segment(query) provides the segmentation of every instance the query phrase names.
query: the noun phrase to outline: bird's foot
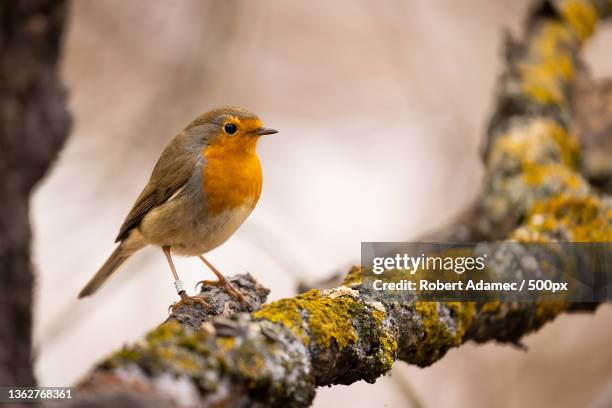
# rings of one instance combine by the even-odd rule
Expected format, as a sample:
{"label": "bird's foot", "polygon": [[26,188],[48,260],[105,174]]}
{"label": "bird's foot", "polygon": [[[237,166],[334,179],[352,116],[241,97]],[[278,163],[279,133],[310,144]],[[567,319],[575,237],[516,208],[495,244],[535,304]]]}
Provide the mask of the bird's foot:
{"label": "bird's foot", "polygon": [[207,309],[211,307],[210,304],[205,301],[202,297],[198,296],[188,296],[185,291],[181,291],[179,294],[182,299],[174,303],[169,307],[169,311],[174,312],[181,306],[186,305],[200,304],[203,307]]}
{"label": "bird's foot", "polygon": [[244,306],[249,307],[250,305],[248,301],[242,293],[229,281],[224,277],[223,277],[215,281],[205,280],[201,281],[196,284],[196,289],[198,285],[209,285],[224,288],[227,294],[239,301]]}

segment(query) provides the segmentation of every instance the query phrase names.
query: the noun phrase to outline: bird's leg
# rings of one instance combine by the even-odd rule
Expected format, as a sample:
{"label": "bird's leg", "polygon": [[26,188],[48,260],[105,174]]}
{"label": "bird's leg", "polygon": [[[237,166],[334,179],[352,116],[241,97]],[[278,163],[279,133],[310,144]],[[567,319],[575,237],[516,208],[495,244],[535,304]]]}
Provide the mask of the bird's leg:
{"label": "bird's leg", "polygon": [[201,255],[197,256],[202,260],[207,267],[217,276],[218,280],[216,281],[211,281],[205,280],[198,282],[198,284],[207,285],[219,286],[223,286],[226,290],[228,294],[238,300],[244,305],[249,307],[249,304],[247,300],[241,292],[230,282],[226,279],[224,275],[220,272],[207,260]]}
{"label": "bird's leg", "polygon": [[170,247],[165,245],[162,249],[166,257],[171,269],[174,279],[174,285],[181,299],[177,302],[171,305],[170,308],[173,312],[180,306],[186,304],[195,303],[199,303],[206,308],[211,306],[200,297],[196,296],[188,296],[184,288],[184,284],[179,278],[171,256]]}

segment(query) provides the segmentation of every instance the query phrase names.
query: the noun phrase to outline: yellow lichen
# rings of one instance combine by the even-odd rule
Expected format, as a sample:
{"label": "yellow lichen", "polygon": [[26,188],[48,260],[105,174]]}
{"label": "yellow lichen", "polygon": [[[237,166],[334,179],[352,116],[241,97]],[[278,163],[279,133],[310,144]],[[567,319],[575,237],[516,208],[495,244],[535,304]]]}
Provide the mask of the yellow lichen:
{"label": "yellow lichen", "polygon": [[522,64],[518,67],[522,78],[522,86],[523,92],[531,97],[540,104],[561,104],[564,100],[563,84],[558,76],[556,75],[555,70],[550,68],[555,62],[550,63],[528,64]]}
{"label": "yellow lichen", "polygon": [[556,143],[561,163],[572,168],[576,168],[580,159],[580,146],[578,140],[574,134],[570,133],[556,122],[550,121],[548,124],[548,130],[547,135]]}
{"label": "yellow lichen", "polygon": [[571,31],[563,24],[557,21],[548,21],[542,25],[529,45],[529,55],[534,56],[538,56],[542,58],[548,58],[556,56],[561,52],[567,51],[568,47],[572,46],[576,44],[575,38]]}
{"label": "yellow lichen", "polygon": [[556,237],[560,234],[565,235],[566,240],[572,242],[612,242],[612,210],[603,203],[598,197],[590,195],[580,196],[573,196],[565,194],[560,194],[536,203],[531,210],[527,217],[527,221],[523,227],[514,232],[512,239],[524,241],[530,241],[539,236],[548,241],[546,237],[552,234]]}
{"label": "yellow lichen", "polygon": [[155,329],[148,333],[146,337],[146,341],[150,343],[157,343],[172,340],[174,337],[183,333],[183,328],[178,322],[174,321],[170,321],[164,323],[160,325]]}
{"label": "yellow lichen", "polygon": [[593,34],[598,19],[598,15],[597,11],[591,2],[584,0],[561,0],[559,6],[560,13],[577,34],[581,41],[585,40]]}
{"label": "yellow lichen", "polygon": [[417,302],[415,306],[416,312],[420,315],[422,323],[424,337],[420,340],[418,347],[417,356],[420,360],[429,357],[435,361],[440,355],[442,350],[446,350],[450,339],[452,339],[447,328],[439,319],[439,314],[438,310],[439,302]]}
{"label": "yellow lichen", "polygon": [[374,320],[378,323],[382,325],[382,323],[385,317],[386,317],[386,313],[384,311],[378,310],[376,310],[376,309],[372,311],[372,316]]}
{"label": "yellow lichen", "polygon": [[[463,337],[473,319],[475,311],[475,304],[472,302],[417,302],[415,307],[417,312],[420,316],[423,329],[424,336],[418,346],[417,357],[419,361],[423,360],[432,361],[437,359],[446,352],[449,348],[458,346],[462,343]],[[439,309],[443,307],[449,309],[454,326],[447,326],[441,318]]]}
{"label": "yellow lichen", "polygon": [[176,372],[180,372],[190,376],[196,376],[200,374],[202,370],[202,364],[194,353],[191,353],[186,349],[178,347],[157,347],[152,350],[158,357],[168,365],[172,366]]}
{"label": "yellow lichen", "polygon": [[[238,357],[235,362],[237,368],[241,374],[242,379],[245,381],[252,381],[258,377],[265,365],[265,359],[259,351],[254,349],[249,348],[245,350],[241,350]],[[248,384],[252,386],[253,384]]]}
{"label": "yellow lichen", "polygon": [[390,370],[394,362],[398,346],[397,343],[391,334],[386,330],[383,322],[386,316],[386,313],[380,310],[373,309],[371,314],[377,328],[379,328],[378,333],[376,333],[381,345],[380,356],[385,366],[385,370]]}
{"label": "yellow lichen", "polygon": [[309,316],[308,320],[310,329],[316,340],[319,345],[327,347],[333,338],[341,350],[357,340],[357,335],[352,324],[352,319],[355,313],[359,309],[363,309],[362,305],[349,296],[333,299],[313,296],[313,302],[307,304],[306,308],[309,312]]}
{"label": "yellow lichen", "polygon": [[[308,345],[310,344],[309,332],[319,346],[328,347],[332,338],[341,350],[358,339],[353,325],[352,320],[355,315],[364,309],[363,305],[356,301],[350,296],[344,296],[333,298],[322,296],[318,290],[314,289],[308,292],[291,299],[283,299],[264,306],[258,311],[253,314],[254,317],[268,320],[284,325]],[[302,318],[303,312],[307,322]]]}
{"label": "yellow lichen", "polygon": [[565,88],[575,75],[575,64],[572,52],[578,45],[592,34],[598,18],[596,9],[588,0],[562,0],[559,5],[559,11],[564,21],[546,20],[535,33],[529,45],[527,54],[518,68],[523,93],[539,104],[550,105],[559,105],[567,103]]}
{"label": "yellow lichen", "polygon": [[501,163],[509,159],[523,166],[531,164],[558,164],[572,168],[576,168],[579,158],[579,146],[576,138],[556,122],[545,118],[535,118],[524,126],[518,126],[497,138],[492,150],[491,163]]}
{"label": "yellow lichen", "polygon": [[109,367],[120,366],[126,363],[136,363],[145,365],[152,370],[168,370],[177,374],[190,376],[196,378],[202,373],[204,365],[204,357],[208,352],[203,345],[204,340],[209,334],[202,332],[196,332],[183,328],[177,321],[171,321],[162,324],[147,334],[144,340],[129,348],[125,348],[119,352],[112,355],[100,364],[103,367]]}
{"label": "yellow lichen", "polygon": [[455,337],[459,343],[461,342],[465,333],[469,327],[473,320],[475,312],[475,302],[444,302],[443,304],[452,311],[451,316],[454,320],[455,324]]}
{"label": "yellow lichen", "polygon": [[361,277],[363,272],[363,268],[358,266],[353,266],[347,274],[345,278],[344,277],[343,285],[351,286],[352,285],[356,285],[361,283]]}
{"label": "yellow lichen", "polygon": [[498,312],[501,306],[501,302],[499,301],[492,301],[484,303],[480,307],[480,312],[482,313],[486,313],[490,314]]}
{"label": "yellow lichen", "polygon": [[538,187],[546,183],[549,183],[554,180],[562,185],[565,191],[572,191],[577,190],[583,186],[583,181],[574,171],[561,164],[545,164],[541,165],[533,162],[523,162],[522,176],[526,184],[533,187]]}
{"label": "yellow lichen", "polygon": [[109,358],[109,360],[115,359],[118,361],[122,361],[135,362],[139,360],[141,356],[140,352],[131,347],[124,347]]}
{"label": "yellow lichen", "polygon": [[540,301],[537,306],[536,313],[536,318],[538,323],[543,323],[547,321],[551,320],[562,312],[567,309],[570,304],[569,302],[559,301]]}
{"label": "yellow lichen", "polygon": [[561,23],[553,21],[546,21],[534,35],[525,58],[518,66],[518,72],[521,79],[523,93],[540,104],[561,104],[565,102],[565,95],[564,88],[568,82],[572,80],[575,74],[574,61],[571,53],[575,40],[570,29]]}
{"label": "yellow lichen", "polygon": [[216,340],[219,346],[224,349],[228,350],[234,348],[236,344],[236,339],[233,337],[217,337]]}
{"label": "yellow lichen", "polygon": [[292,299],[282,299],[265,305],[259,310],[253,313],[253,317],[260,319],[264,319],[281,324],[291,331],[294,335],[303,341],[307,346],[309,343],[309,338],[305,328],[305,323],[301,315],[298,298]]}

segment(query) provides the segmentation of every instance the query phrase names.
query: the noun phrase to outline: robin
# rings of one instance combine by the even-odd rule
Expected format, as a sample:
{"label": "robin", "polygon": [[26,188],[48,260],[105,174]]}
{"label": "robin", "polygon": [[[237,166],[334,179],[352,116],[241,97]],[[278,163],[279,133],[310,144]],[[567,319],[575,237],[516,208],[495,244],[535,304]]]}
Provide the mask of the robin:
{"label": "robin", "polygon": [[223,286],[230,295],[247,304],[246,299],[203,255],[224,243],[239,227],[253,210],[260,196],[262,185],[262,173],[259,159],[256,152],[256,145],[262,135],[275,134],[277,130],[265,128],[256,115],[238,107],[221,107],[199,116],[173,138],[163,151],[154,168],[147,184],[137,199],[122,225],[115,241],[119,244],[101,268],[79,293],[79,299],[91,295],[134,253],[148,245],[161,247],[168,261],[174,280],[174,284],[181,300],[173,305],[173,309],[184,303],[195,302],[205,303],[200,297],[188,297],[173,263],[172,254],[187,256],[198,256],[218,278],[216,282],[204,281],[199,283]]}

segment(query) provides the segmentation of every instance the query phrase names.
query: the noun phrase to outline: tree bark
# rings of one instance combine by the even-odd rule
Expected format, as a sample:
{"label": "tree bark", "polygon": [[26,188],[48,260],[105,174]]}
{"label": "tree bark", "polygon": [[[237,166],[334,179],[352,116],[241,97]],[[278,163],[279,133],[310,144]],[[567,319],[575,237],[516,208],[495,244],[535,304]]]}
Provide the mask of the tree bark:
{"label": "tree bark", "polygon": [[31,335],[32,325],[32,295],[34,280],[30,257],[31,232],[29,218],[29,202],[32,189],[43,176],[57,155],[67,137],[71,123],[66,104],[66,94],[59,77],[60,44],[65,20],[66,6],[64,1],[27,0],[1,0],[0,6],[0,172],[2,179],[0,186],[0,289],[0,382],[3,386],[16,385],[24,386],[36,384],[32,367]]}

